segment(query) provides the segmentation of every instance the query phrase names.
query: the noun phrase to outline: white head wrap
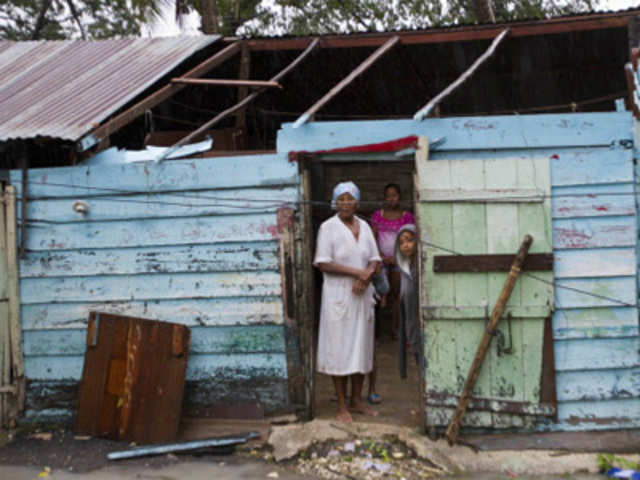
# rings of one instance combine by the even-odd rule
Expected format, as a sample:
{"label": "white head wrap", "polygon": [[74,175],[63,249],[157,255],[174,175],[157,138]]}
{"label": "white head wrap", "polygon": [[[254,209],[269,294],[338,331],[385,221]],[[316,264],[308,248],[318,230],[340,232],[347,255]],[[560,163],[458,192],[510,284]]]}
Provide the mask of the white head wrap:
{"label": "white head wrap", "polygon": [[336,204],[338,197],[345,193],[349,193],[356,201],[360,201],[360,192],[357,186],[353,182],[349,181],[347,182],[343,182],[338,184],[334,187],[331,205],[331,208],[335,210],[337,208]]}

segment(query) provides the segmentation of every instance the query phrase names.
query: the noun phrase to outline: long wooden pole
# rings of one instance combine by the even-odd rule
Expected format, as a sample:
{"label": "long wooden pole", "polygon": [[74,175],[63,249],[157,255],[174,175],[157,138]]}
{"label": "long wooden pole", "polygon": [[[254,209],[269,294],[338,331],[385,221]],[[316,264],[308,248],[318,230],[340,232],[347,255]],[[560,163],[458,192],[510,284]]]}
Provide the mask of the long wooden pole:
{"label": "long wooden pole", "polygon": [[478,58],[463,74],[434,98],[431,101],[415,114],[413,118],[420,121],[427,117],[431,111],[437,104],[454,91],[476,72],[478,67],[484,63],[495,51],[497,47],[508,33],[509,33],[510,29],[506,28],[495,38],[490,46],[485,53]]}
{"label": "long wooden pole", "polygon": [[7,287],[9,310],[10,336],[11,341],[12,381],[17,389],[17,414],[23,410],[25,400],[24,367],[24,359],[22,345],[22,333],[20,319],[20,306],[18,276],[17,235],[16,222],[16,187],[7,185],[5,192],[6,210],[6,238],[8,283]]}
{"label": "long wooden pole", "polygon": [[[1,368],[0,373],[0,388],[9,386],[11,379],[11,352],[10,339],[9,314],[7,296],[7,279],[8,275],[7,268],[7,261],[5,219],[5,206],[6,202],[3,194],[0,206],[0,344],[0,350],[2,357],[0,361]],[[0,426],[5,426],[8,421],[9,408],[8,394],[0,392]]]}
{"label": "long wooden pole", "polygon": [[477,350],[475,357],[472,363],[456,409],[448,427],[445,435],[449,443],[453,444],[456,442],[459,431],[461,421],[465,413],[471,397],[472,390],[480,373],[481,368],[492,339],[505,307],[517,280],[521,267],[528,253],[528,251],[533,241],[533,237],[526,234],[513,262],[511,268],[499,297],[493,310],[489,321]]}
{"label": "long wooden pole", "polygon": [[[181,146],[186,144],[228,116],[246,105],[255,99],[263,90],[254,92],[235,105],[225,110],[209,121],[173,145],[160,156],[156,161],[162,161]],[[319,39],[315,38],[311,43],[297,58],[270,80],[272,82],[277,82],[298,65],[319,43]]]}
{"label": "long wooden pole", "polygon": [[354,80],[357,77],[365,71],[383,55],[400,41],[400,36],[394,36],[381,46],[346,77],[335,86],[311,107],[298,118],[293,125],[293,128],[297,128],[308,121],[314,114]]}

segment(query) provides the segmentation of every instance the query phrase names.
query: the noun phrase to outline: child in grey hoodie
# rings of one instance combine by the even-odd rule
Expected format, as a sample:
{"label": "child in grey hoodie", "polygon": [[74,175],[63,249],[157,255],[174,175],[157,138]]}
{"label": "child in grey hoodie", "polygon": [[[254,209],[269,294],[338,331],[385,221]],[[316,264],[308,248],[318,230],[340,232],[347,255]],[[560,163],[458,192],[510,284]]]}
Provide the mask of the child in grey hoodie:
{"label": "child in grey hoodie", "polygon": [[406,224],[397,233],[395,248],[395,263],[401,273],[401,282],[399,298],[400,308],[398,331],[398,362],[401,378],[407,378],[406,355],[407,344],[409,346],[419,367],[422,351],[422,347],[418,307],[418,300],[417,243],[418,239],[415,224]]}

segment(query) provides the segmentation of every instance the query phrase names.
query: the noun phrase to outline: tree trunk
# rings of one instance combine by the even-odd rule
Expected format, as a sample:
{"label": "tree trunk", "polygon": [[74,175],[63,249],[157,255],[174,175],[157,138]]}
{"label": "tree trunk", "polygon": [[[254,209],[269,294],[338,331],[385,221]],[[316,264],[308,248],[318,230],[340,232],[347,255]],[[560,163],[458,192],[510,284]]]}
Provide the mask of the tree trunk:
{"label": "tree trunk", "polygon": [[201,22],[201,29],[204,34],[218,34],[220,29],[219,26],[219,20],[218,11],[217,0],[202,0],[202,9],[201,13],[202,17]]}
{"label": "tree trunk", "polygon": [[494,13],[492,7],[491,0],[473,0],[473,4],[478,23],[495,23],[495,18]]}

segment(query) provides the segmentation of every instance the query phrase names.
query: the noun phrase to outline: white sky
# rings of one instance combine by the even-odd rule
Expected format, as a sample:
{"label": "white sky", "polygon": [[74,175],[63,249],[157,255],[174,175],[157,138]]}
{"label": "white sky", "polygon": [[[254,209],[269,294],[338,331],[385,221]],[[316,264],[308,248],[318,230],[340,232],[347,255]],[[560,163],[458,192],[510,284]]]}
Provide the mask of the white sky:
{"label": "white sky", "polygon": [[[143,35],[155,37],[168,36],[173,36],[181,34],[186,35],[199,35],[200,18],[198,14],[193,12],[184,18],[182,28],[176,23],[174,15],[174,9],[170,2],[164,3],[164,13],[161,19],[143,29]],[[629,8],[640,5],[640,0],[603,0],[597,10],[620,10]],[[263,0],[263,4],[273,4],[272,0]]]}

